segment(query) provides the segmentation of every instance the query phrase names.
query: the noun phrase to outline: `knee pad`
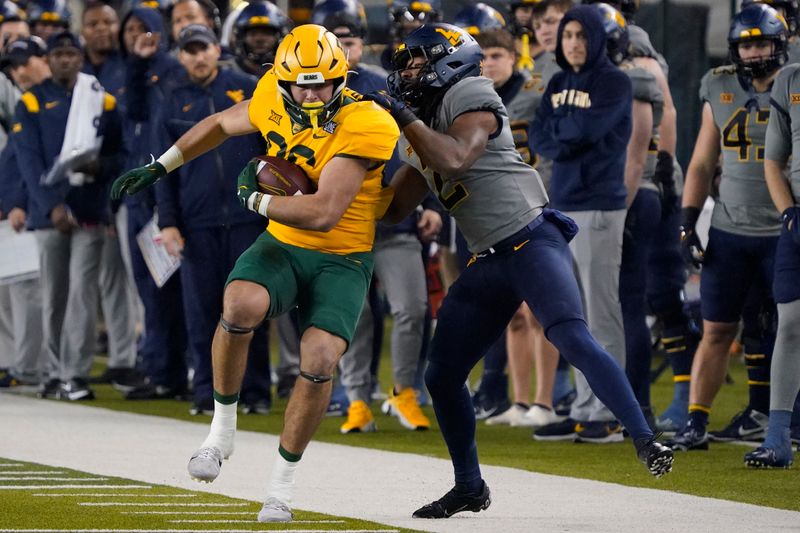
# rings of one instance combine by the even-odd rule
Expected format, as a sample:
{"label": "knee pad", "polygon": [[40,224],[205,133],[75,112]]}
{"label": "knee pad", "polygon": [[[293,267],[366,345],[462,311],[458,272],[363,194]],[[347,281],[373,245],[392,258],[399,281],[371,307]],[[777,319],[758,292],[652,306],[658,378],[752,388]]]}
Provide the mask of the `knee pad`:
{"label": "knee pad", "polygon": [[323,384],[332,380],[334,376],[330,375],[318,375],[309,373],[301,370],[299,373],[299,376],[304,378],[309,381],[315,384]]}
{"label": "knee pad", "polygon": [[257,327],[244,327],[235,325],[228,322],[223,318],[221,316],[220,321],[221,327],[228,333],[234,335],[245,335],[253,332]]}

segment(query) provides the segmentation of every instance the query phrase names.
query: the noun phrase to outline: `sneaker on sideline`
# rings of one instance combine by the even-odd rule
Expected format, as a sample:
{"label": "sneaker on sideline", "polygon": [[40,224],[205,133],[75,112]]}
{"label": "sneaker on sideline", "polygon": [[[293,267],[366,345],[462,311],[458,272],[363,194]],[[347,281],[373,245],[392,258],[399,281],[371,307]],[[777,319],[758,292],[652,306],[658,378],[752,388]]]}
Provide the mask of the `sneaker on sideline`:
{"label": "sneaker on sideline", "polygon": [[567,416],[559,415],[552,409],[539,404],[533,404],[524,415],[524,423],[520,424],[520,425],[529,427],[538,428],[551,424],[563,421],[567,418]]}
{"label": "sneaker on sideline", "polygon": [[676,451],[704,450],[708,450],[709,446],[709,437],[704,428],[695,428],[690,420],[686,425],[673,436],[673,438],[665,442],[666,446]]}
{"label": "sneaker on sideline", "polygon": [[80,378],[72,378],[69,382],[63,383],[60,391],[58,394],[58,398],[62,400],[72,401],[91,400],[95,399],[94,391],[89,386],[87,380]]}
{"label": "sneaker on sideline", "polygon": [[388,399],[383,402],[381,409],[384,414],[388,415],[395,416],[405,428],[417,431],[423,431],[430,428],[430,422],[419,406],[416,391],[410,387],[404,389],[399,393],[395,393],[393,388],[390,392]]}
{"label": "sneaker on sideline", "polygon": [[623,442],[624,438],[621,423],[614,421],[601,422],[599,421],[591,421],[579,425],[576,429],[576,436],[575,441],[580,442],[600,444]]}
{"label": "sneaker on sideline", "polygon": [[494,416],[485,419],[485,423],[491,426],[498,425],[521,426],[523,425],[525,415],[528,411],[528,409],[519,403],[514,403],[510,408]]}
{"label": "sneaker on sideline", "polygon": [[533,439],[539,441],[574,441],[577,435],[577,429],[582,429],[582,425],[573,419],[569,418],[562,421],[544,426],[538,429],[533,432]]}
{"label": "sneaker on sideline", "polygon": [[255,414],[262,415],[266,415],[270,413],[271,409],[271,403],[267,400],[257,400],[253,401],[247,400],[239,402],[238,408],[239,412],[245,415]]}
{"label": "sneaker on sideline", "polygon": [[748,407],[733,417],[728,426],[721,430],[707,432],[709,440],[716,442],[747,441],[762,441],[766,436],[766,432],[769,418],[768,414],[765,414]]}
{"label": "sneaker on sideline", "polygon": [[480,392],[476,392],[472,397],[473,408],[475,413],[476,420],[483,420],[499,414],[509,409],[511,404],[508,398],[497,399],[493,399]]}
{"label": "sneaker on sideline", "polygon": [[60,393],[62,389],[62,385],[61,381],[57,378],[51,378],[41,384],[37,392],[37,397],[42,399],[47,398],[58,398]]}
{"label": "sneaker on sideline", "polygon": [[257,517],[258,522],[264,523],[283,522],[291,522],[293,519],[293,514],[288,505],[278,499],[273,497],[269,497],[265,501]]}
{"label": "sneaker on sideline", "polygon": [[356,400],[349,405],[347,416],[347,420],[340,428],[340,433],[344,434],[373,432],[377,430],[373,415],[368,405],[363,400]]}
{"label": "sneaker on sideline", "polygon": [[412,514],[412,518],[431,519],[437,519],[448,518],[457,513],[467,511],[477,512],[487,509],[491,503],[491,495],[487,484],[484,482],[481,492],[478,496],[466,494],[459,492],[454,488],[447,492],[442,498],[424,506],[417,510]]}
{"label": "sneaker on sideline", "polygon": [[216,447],[204,447],[199,449],[192,455],[188,464],[187,469],[192,479],[200,482],[209,483],[214,481],[219,475],[224,457],[221,450]]}
{"label": "sneaker on sideline", "polygon": [[199,416],[203,415],[208,416],[213,416],[214,412],[214,406],[212,398],[207,400],[199,401],[194,401],[192,405],[189,410],[189,414],[193,416]]}

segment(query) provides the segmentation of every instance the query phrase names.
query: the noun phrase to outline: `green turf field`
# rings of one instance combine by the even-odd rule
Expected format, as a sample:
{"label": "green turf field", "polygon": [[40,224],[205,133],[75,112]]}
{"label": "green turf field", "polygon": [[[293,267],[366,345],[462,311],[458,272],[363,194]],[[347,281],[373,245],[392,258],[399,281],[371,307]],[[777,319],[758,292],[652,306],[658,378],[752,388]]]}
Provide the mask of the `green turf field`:
{"label": "green turf field", "polygon": [[[523,469],[529,471],[619,483],[624,485],[652,488],[800,511],[800,469],[762,471],[745,469],[742,455],[753,447],[732,444],[712,444],[708,452],[698,451],[677,454],[673,472],[655,481],[637,461],[631,443],[601,445],[532,441],[530,429],[490,426],[478,423],[478,444],[482,463]],[[377,433],[341,435],[339,429],[344,417],[326,418],[314,438],[320,441],[447,458],[447,453],[430,406],[423,409],[435,425],[429,432],[412,432],[405,429],[394,419],[380,414],[380,402],[373,402],[372,407],[379,429]],[[168,417],[205,424],[210,423],[210,417],[195,417],[188,414],[190,402],[166,401],[127,401],[108,385],[95,386],[97,400],[86,404],[112,409]],[[710,425],[711,429],[722,428],[747,402],[746,371],[739,357],[734,356],[729,367],[733,383],[724,385],[715,403]],[[238,429],[278,434],[281,428],[286,401],[275,397],[270,415],[239,415]],[[668,369],[652,387],[652,400],[656,414],[667,407],[672,395],[671,373]],[[379,376],[385,390],[392,386],[391,363],[388,354],[389,332],[387,328]],[[105,360],[100,357],[93,373],[101,373]],[[273,345],[273,354],[277,354],[277,347]]]}
{"label": "green turf field", "polygon": [[295,510],[295,521],[290,524],[259,524],[255,518],[260,508],[258,503],[218,495],[138,482],[120,478],[99,476],[73,470],[0,458],[0,532],[23,530],[31,532],[41,530],[70,532],[89,531],[147,531],[151,532],[183,530],[188,531],[257,531],[292,530],[319,531],[408,532],[413,531],[366,521]]}
{"label": "green turf field", "polygon": [[[800,469],[761,471],[746,469],[743,464],[743,455],[750,447],[733,444],[712,444],[709,452],[698,451],[677,455],[673,472],[659,480],[654,480],[636,460],[630,441],[620,444],[601,445],[532,441],[530,429],[489,426],[479,423],[477,437],[482,463],[512,467],[536,472],[605,481],[640,487],[654,488],[800,511]],[[446,448],[436,427],[432,409],[426,406],[425,411],[434,423],[434,428],[427,432],[412,432],[405,429],[394,419],[380,414],[380,401],[372,404],[379,429],[377,433],[341,435],[338,430],[344,419],[339,417],[325,419],[315,438],[320,441],[447,458]],[[189,402],[163,401],[127,401],[109,386],[96,386],[98,399],[90,404],[100,407],[174,418],[208,424],[210,417],[194,417],[188,414]],[[711,418],[711,429],[723,427],[746,403],[746,375],[744,366],[738,358],[734,357],[729,368],[733,383],[724,385],[716,402]],[[239,416],[239,429],[279,434],[286,401],[275,398],[272,414],[266,415]],[[672,394],[671,374],[668,369],[652,387],[653,405],[658,413],[668,405]],[[391,362],[385,354],[381,363],[380,378],[386,389],[391,385]]]}

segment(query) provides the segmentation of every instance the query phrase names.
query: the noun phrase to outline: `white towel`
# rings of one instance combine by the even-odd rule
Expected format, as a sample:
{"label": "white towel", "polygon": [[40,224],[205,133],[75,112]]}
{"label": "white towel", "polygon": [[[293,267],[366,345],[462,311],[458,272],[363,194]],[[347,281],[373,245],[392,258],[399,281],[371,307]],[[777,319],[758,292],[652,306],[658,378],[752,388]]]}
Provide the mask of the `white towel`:
{"label": "white towel", "polygon": [[103,138],[97,135],[99,121],[103,112],[105,91],[95,76],[79,72],[77,81],[73,89],[73,94],[66,127],[65,135],[60,154],[45,179],[45,183],[51,185],[67,177],[71,186],[80,186],[94,178],[88,175],[70,170],[77,162],[84,163],[98,157]]}

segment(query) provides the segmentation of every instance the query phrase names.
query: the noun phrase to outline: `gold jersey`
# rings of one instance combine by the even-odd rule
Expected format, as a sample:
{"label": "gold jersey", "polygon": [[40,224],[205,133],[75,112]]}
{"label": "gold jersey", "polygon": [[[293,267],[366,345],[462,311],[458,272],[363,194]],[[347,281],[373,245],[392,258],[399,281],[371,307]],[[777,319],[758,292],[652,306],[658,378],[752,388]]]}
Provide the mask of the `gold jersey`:
{"label": "gold jersey", "polygon": [[251,123],[258,128],[268,144],[268,155],[284,158],[300,166],[315,185],[319,182],[322,169],[335,156],[360,158],[372,161],[361,188],[337,225],[328,233],[295,228],[271,220],[267,230],[276,238],[285,243],[303,248],[344,255],[350,253],[372,251],[376,220],[383,216],[392,198],[391,189],[383,187],[382,180],[385,162],[389,160],[399,137],[399,129],[389,113],[370,101],[361,101],[359,94],[345,88],[343,105],[332,121],[325,124],[315,132],[310,128],[302,129],[291,121],[284,107],[281,94],[278,90],[276,77],[270,70],[261,79],[250,102],[248,112]]}

